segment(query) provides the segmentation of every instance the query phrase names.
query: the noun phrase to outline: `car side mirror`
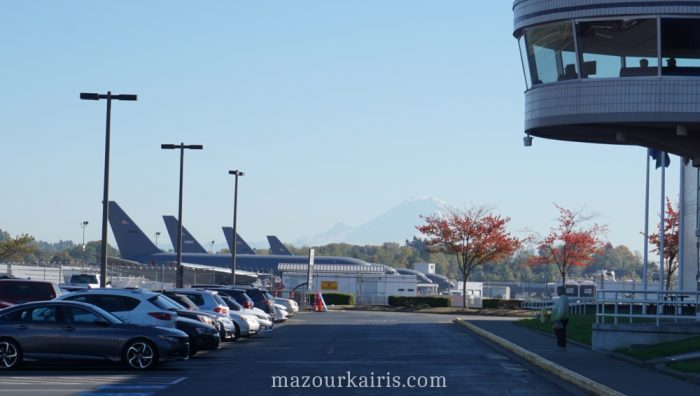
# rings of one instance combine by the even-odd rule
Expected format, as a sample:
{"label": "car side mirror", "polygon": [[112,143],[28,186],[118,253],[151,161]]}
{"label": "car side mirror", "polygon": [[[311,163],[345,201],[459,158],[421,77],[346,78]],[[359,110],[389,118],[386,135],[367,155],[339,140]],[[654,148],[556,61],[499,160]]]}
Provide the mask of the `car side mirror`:
{"label": "car side mirror", "polygon": [[101,326],[105,326],[105,327],[109,325],[109,323],[107,320],[100,318],[99,318],[94,321],[94,324]]}

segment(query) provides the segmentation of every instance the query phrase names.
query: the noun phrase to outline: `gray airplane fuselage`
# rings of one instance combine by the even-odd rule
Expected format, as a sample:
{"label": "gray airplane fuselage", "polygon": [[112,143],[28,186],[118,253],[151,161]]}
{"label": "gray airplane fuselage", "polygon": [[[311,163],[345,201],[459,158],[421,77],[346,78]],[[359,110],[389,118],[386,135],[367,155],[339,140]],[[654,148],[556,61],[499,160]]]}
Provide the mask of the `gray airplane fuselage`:
{"label": "gray airplane fuselage", "polygon": [[[263,272],[276,272],[280,263],[303,264],[308,264],[308,256],[272,255],[245,255],[237,254],[236,259],[236,265],[237,269],[250,271]],[[212,254],[190,253],[182,253],[182,263],[196,264],[226,268],[230,268],[232,263],[232,258],[230,254]],[[136,257],[125,257],[126,259],[143,263],[154,264],[162,264],[173,263],[177,261],[177,254],[164,252]],[[316,256],[314,259],[314,264],[338,264],[368,266],[369,264],[361,260],[345,257]]]}

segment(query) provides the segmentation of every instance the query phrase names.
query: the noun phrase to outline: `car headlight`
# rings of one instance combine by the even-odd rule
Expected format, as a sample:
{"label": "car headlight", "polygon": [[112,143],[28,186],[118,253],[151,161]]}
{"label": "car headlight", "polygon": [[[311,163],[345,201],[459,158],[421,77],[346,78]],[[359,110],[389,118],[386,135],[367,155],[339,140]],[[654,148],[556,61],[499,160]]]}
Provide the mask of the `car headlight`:
{"label": "car headlight", "polygon": [[206,324],[213,325],[213,321],[210,317],[201,315],[199,315],[197,316],[200,321]]}
{"label": "car headlight", "polygon": [[181,341],[180,337],[169,335],[159,335],[158,337],[163,340],[172,343],[177,343]]}
{"label": "car headlight", "polygon": [[207,332],[207,329],[203,327],[199,327],[195,328],[195,329],[198,334],[203,334]]}

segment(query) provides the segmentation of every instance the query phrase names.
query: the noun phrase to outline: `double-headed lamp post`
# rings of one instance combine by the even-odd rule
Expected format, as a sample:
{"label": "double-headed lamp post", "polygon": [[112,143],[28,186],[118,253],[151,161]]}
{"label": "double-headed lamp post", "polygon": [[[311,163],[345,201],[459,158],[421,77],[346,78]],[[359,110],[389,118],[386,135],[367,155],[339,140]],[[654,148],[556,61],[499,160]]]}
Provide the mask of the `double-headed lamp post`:
{"label": "double-headed lamp post", "polygon": [[183,188],[184,151],[185,149],[202,150],[204,145],[186,145],[182,143],[178,145],[172,144],[162,144],[161,149],[180,149],[180,164],[179,187],[178,223],[178,233],[176,250],[177,252],[177,264],[176,287],[181,288],[183,287],[183,278],[184,276],[182,264],[182,223],[183,225],[182,214]]}
{"label": "double-headed lamp post", "polygon": [[88,221],[83,221],[82,223],[81,221],[82,233],[82,267],[85,268],[86,266],[86,254],[85,235],[85,231],[87,224],[88,226]]}
{"label": "double-headed lamp post", "polygon": [[107,265],[108,208],[109,198],[109,169],[110,147],[111,100],[136,101],[138,95],[130,94],[125,94],[113,95],[109,90],[107,94],[91,93],[80,93],[80,100],[96,100],[107,99],[106,124],[105,155],[104,177],[102,229],[101,242],[101,256],[100,277],[101,285],[106,285]]}
{"label": "double-headed lamp post", "polygon": [[232,282],[231,282],[234,286],[236,283],[236,262],[237,240],[237,204],[238,180],[239,176],[244,176],[244,172],[237,170],[230,170],[228,173],[235,176],[234,200],[233,223],[233,239],[231,256],[232,256],[231,270]]}

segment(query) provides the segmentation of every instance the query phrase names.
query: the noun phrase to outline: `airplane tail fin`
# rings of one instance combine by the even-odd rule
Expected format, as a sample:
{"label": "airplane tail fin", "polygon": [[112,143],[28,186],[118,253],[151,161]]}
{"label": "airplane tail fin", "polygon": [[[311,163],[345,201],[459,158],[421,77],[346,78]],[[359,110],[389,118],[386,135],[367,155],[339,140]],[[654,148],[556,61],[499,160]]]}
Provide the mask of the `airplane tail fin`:
{"label": "airplane tail fin", "polygon": [[144,256],[161,252],[123,210],[119,206],[115,201],[109,201],[109,221],[122,258],[134,260]]}
{"label": "airplane tail fin", "polygon": [[[183,253],[208,253],[200,243],[191,235],[187,229],[183,225],[182,232],[182,245]],[[163,219],[165,223],[167,231],[176,253],[178,249],[177,239],[178,233],[178,220],[173,216],[168,216],[164,215]]]}
{"label": "airplane tail fin", "polygon": [[276,236],[272,236],[268,235],[267,238],[271,249],[271,253],[275,255],[294,255]]}
{"label": "airplane tail fin", "polygon": [[[253,255],[256,254],[255,250],[242,239],[238,233],[236,236],[236,251],[237,255],[240,254],[249,254]],[[233,250],[233,231],[232,227],[222,227],[223,232],[228,246],[231,251]]]}

